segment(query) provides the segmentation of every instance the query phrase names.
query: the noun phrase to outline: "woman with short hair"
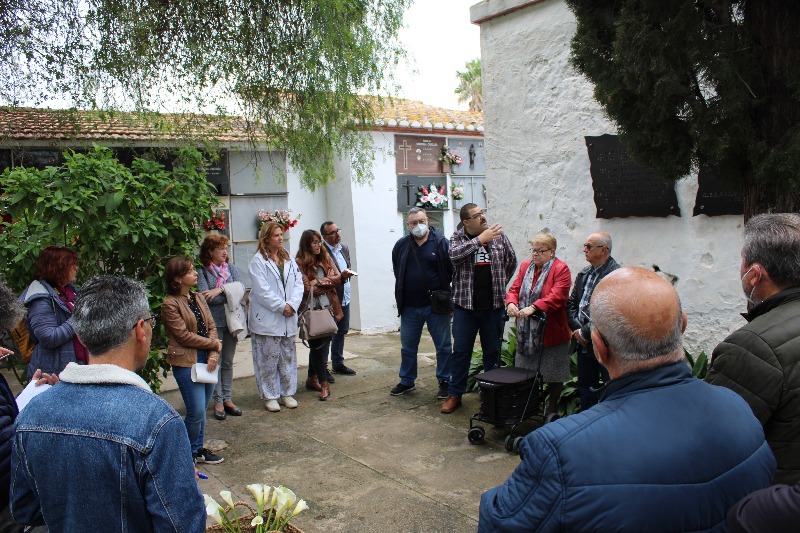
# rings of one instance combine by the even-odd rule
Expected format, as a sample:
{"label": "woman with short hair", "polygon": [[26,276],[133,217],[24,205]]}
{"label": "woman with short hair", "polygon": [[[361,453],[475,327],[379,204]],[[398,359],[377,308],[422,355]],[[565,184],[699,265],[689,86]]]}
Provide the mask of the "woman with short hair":
{"label": "woman with short hair", "polygon": [[217,337],[222,343],[220,363],[219,379],[213,394],[215,405],[214,417],[218,420],[225,420],[227,415],[240,416],[243,411],[232,401],[233,375],[233,361],[238,340],[228,329],[225,310],[227,299],[224,290],[224,285],[235,282],[241,282],[241,277],[236,266],[228,261],[228,236],[210,233],[202,242],[199,254],[203,267],[198,274],[197,289],[205,298],[217,328]]}
{"label": "woman with short hair", "polygon": [[288,252],[283,246],[283,227],[275,222],[268,222],[262,226],[259,235],[259,246],[249,265],[249,275],[252,286],[250,294],[249,325],[255,375],[259,395],[269,412],[279,412],[282,405],[290,409],[296,408],[298,404],[293,397],[297,387],[297,364],[295,340],[298,330],[297,312],[302,301],[303,291],[303,280],[297,264],[291,260]]}
{"label": "woman with short hair", "polygon": [[48,246],[42,250],[36,264],[35,279],[21,295],[20,299],[27,308],[26,324],[35,344],[27,372],[29,379],[38,368],[49,374],[58,374],[71,362],[86,364],[90,355],[73,331],[72,320],[75,299],[79,290],[75,284],[78,271],[78,254],[69,248],[57,246]]}
{"label": "woman with short hair", "polygon": [[515,367],[536,370],[540,361],[536,355],[540,322],[528,319],[532,314],[542,312],[546,314],[547,320],[541,355],[541,372],[543,381],[549,384],[549,405],[546,413],[557,413],[558,400],[563,389],[563,383],[570,378],[569,344],[571,333],[567,322],[566,307],[572,278],[568,266],[554,255],[557,245],[556,237],[548,233],[538,233],[530,241],[532,257],[520,265],[519,273],[506,294],[506,303],[508,315],[516,318],[517,332],[517,349],[515,361]]}
{"label": "woman with short hair", "polygon": [[211,383],[193,382],[191,368],[196,363],[206,363],[209,372],[214,372],[219,361],[221,345],[217,337],[217,328],[204,297],[193,291],[197,283],[198,276],[191,257],[172,257],[166,264],[164,275],[168,295],[161,307],[161,314],[168,337],[167,361],[171,366],[186,408],[185,422],[195,463],[219,464],[224,459],[204,447],[204,430],[206,419],[206,409],[211,400],[215,385]]}

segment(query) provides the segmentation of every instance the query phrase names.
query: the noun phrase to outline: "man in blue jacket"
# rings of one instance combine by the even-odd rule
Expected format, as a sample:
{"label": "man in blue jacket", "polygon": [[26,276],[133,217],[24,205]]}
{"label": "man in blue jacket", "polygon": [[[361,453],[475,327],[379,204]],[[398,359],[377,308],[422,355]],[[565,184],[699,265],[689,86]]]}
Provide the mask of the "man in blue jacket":
{"label": "man in blue jacket", "polygon": [[182,418],[165,400],[151,392],[146,382],[134,372],[147,362],[156,317],[150,314],[145,289],[140,283],[119,276],[100,276],[87,282],[77,297],[73,314],[73,328],[90,353],[89,365],[69,363],[60,375],[61,382],[50,390],[33,398],[18,416],[12,451],[11,489],[11,511],[16,522],[27,525],[46,525],[54,532],[119,530],[129,532],[204,531],[206,518],[203,498],[196,481],[189,441]]}
{"label": "man in blue jacket", "polygon": [[777,465],[760,425],[747,404],[735,392],[693,378],[682,351],[682,334],[687,322],[673,286],[653,272],[640,268],[623,268],[609,274],[596,287],[591,299],[592,339],[595,355],[612,378],[600,391],[600,402],[590,409],[543,426],[526,437],[520,447],[522,462],[503,485],[489,490],[481,497],[479,531],[524,531],[724,531],[726,511],[744,495],[769,485]]}
{"label": "man in blue jacket", "polygon": [[453,268],[449,255],[449,241],[433,228],[429,227],[425,210],[416,206],[408,212],[407,225],[410,233],[397,241],[392,252],[392,260],[395,279],[395,295],[398,313],[401,318],[400,334],[401,338],[401,349],[400,382],[389,392],[393,396],[399,396],[414,389],[417,375],[417,353],[423,327],[426,324],[436,349],[436,374],[438,382],[437,399],[447,399],[452,349],[450,314],[451,305],[447,305],[446,313],[438,312],[432,308],[431,291],[445,291],[449,294]]}

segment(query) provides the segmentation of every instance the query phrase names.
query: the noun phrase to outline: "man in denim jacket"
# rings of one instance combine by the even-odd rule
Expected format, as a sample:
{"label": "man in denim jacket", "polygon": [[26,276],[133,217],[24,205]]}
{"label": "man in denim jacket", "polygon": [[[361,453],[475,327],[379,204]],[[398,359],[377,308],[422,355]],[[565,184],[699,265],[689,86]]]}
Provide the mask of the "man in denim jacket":
{"label": "man in denim jacket", "polygon": [[143,367],[148,355],[156,318],[150,315],[145,288],[139,283],[123,277],[101,276],[89,281],[77,298],[73,316],[74,330],[91,355],[88,366],[69,364],[60,376],[61,382],[50,390],[33,398],[18,417],[12,452],[11,507],[15,521],[28,525],[47,525],[51,531],[123,531],[131,532],[172,531],[201,532],[205,527],[204,501],[196,481],[188,437],[182,419],[166,401],[151,392],[147,383],[133,372]]}

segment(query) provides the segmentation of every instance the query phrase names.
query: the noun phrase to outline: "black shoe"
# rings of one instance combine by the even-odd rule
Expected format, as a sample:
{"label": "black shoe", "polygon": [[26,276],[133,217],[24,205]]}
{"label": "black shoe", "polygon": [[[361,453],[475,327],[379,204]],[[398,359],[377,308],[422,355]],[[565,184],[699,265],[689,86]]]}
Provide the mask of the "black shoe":
{"label": "black shoe", "polygon": [[390,395],[395,396],[399,396],[404,394],[415,389],[415,385],[408,386],[400,383],[390,391]]}
{"label": "black shoe", "polygon": [[439,384],[439,386],[437,394],[436,399],[445,400],[448,396],[449,386],[448,382],[444,381]]}
{"label": "black shoe", "polygon": [[344,365],[337,367],[333,367],[333,372],[337,374],[349,375],[353,376],[357,374],[356,371]]}
{"label": "black shoe", "polygon": [[326,367],[326,374],[327,382],[331,384],[336,382],[333,376],[330,371]]}
{"label": "black shoe", "polygon": [[226,405],[224,405],[224,412],[228,415],[235,416],[239,416],[243,415],[241,409],[237,406],[231,407]]}
{"label": "black shoe", "polygon": [[225,411],[219,411],[215,409],[214,410],[214,418],[221,421],[225,421],[227,416]]}
{"label": "black shoe", "polygon": [[215,454],[212,452],[204,448],[202,448],[194,455],[195,463],[218,464],[223,462],[224,458]]}

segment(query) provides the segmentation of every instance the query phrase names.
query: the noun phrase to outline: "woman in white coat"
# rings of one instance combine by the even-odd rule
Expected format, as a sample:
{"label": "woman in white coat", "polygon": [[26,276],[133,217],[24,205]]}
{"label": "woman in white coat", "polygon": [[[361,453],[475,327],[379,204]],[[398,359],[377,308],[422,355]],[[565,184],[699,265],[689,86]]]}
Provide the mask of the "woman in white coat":
{"label": "woman in white coat", "polygon": [[298,407],[294,396],[297,386],[297,362],[295,344],[295,337],[298,331],[297,310],[301,304],[304,290],[302,275],[297,266],[283,247],[283,229],[278,223],[270,222],[262,226],[259,235],[259,249],[249,263],[249,275],[252,286],[250,297],[249,320],[254,369],[259,394],[269,412],[279,412],[282,405],[288,408]]}

